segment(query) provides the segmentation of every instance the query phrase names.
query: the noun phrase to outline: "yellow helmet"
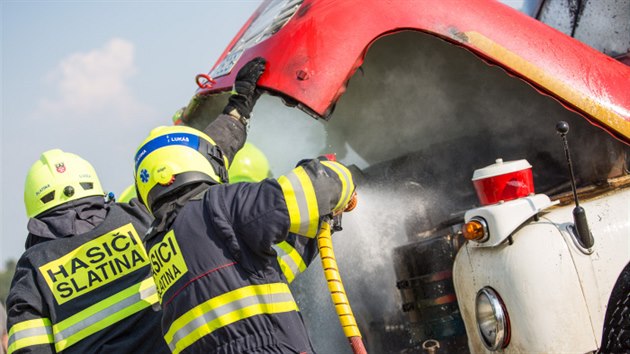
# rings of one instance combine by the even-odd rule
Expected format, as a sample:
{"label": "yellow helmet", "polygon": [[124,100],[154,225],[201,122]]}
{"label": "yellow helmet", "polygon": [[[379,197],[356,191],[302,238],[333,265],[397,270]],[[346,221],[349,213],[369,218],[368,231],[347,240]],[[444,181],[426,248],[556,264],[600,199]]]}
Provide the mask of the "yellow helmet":
{"label": "yellow helmet", "polygon": [[229,169],[230,183],[241,182],[258,182],[270,176],[270,169],[268,160],[262,151],[254,145],[250,143],[246,143],[243,147],[235,156]]}
{"label": "yellow helmet", "polygon": [[28,218],[36,216],[52,208],[70,201],[90,196],[104,196],[104,192],[94,169],[90,163],[75,154],[64,152],[58,148],[43,153],[38,161],[31,166],[26,179],[24,191],[24,201]]}
{"label": "yellow helmet", "polygon": [[142,142],[135,155],[135,179],[138,197],[151,212],[157,200],[173,193],[183,187],[194,183],[207,182],[212,184],[221,183],[227,183],[228,179],[227,171],[228,165],[227,159],[212,139],[199,130],[185,126],[161,126],[152,130],[147,138]]}
{"label": "yellow helmet", "polygon": [[135,184],[131,184],[133,185],[128,186],[120,195],[117,199],[117,202],[122,203],[129,203],[132,199],[137,197],[136,193]]}

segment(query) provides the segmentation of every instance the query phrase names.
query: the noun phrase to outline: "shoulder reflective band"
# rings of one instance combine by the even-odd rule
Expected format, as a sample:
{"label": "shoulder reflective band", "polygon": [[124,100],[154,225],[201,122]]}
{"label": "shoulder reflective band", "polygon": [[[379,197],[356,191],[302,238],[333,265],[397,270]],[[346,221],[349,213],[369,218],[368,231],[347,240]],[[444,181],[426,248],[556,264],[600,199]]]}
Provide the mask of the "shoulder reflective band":
{"label": "shoulder reflective band", "polygon": [[51,322],[47,317],[20,322],[12,326],[8,334],[9,337],[8,342],[8,352],[9,354],[21,349],[31,346],[45,344],[53,344],[53,339],[51,326]]}
{"label": "shoulder reflective band", "polygon": [[227,326],[235,322],[258,315],[298,311],[298,308],[286,283],[273,283],[269,284],[247,286],[215,297],[191,309],[173,322],[164,337],[171,350],[175,354],[180,352],[201,338],[220,328]]}
{"label": "shoulder reflective band", "polygon": [[337,204],[333,210],[338,210],[343,207],[345,207],[349,203],[352,196],[352,192],[354,191],[354,185],[352,180],[350,171],[344,166],[338,163],[331,161],[322,161],[322,164],[331,169],[337,174],[342,184],[342,188],[340,198]]}
{"label": "shoulder reflective band", "polygon": [[277,258],[282,271],[287,279],[290,284],[294,280],[297,275],[306,270],[307,266],[298,251],[287,242],[285,241],[272,246],[277,253]]}
{"label": "shoulder reflective band", "polygon": [[283,192],[289,213],[290,223],[289,231],[294,233],[312,238],[316,236],[319,219],[319,212],[317,200],[314,188],[309,176],[302,166],[293,170],[287,175],[279,177],[278,181]]}
{"label": "shoulder reflective band", "polygon": [[156,303],[157,303],[157,295],[155,286],[152,277],[150,277],[79,312],[53,326],[55,348],[58,352],[64,350],[89,336],[114,324]]}

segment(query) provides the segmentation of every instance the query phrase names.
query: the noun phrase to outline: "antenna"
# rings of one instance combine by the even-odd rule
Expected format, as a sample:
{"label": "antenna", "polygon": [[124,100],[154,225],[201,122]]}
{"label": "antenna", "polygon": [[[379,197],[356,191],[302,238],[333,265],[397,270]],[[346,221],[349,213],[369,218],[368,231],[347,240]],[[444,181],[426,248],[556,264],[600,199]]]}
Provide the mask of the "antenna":
{"label": "antenna", "polygon": [[576,206],[573,210],[574,224],[573,228],[577,236],[578,241],[580,245],[588,249],[590,249],[594,244],[594,240],[589,228],[585,210],[579,204],[575,179],[569,149],[568,142],[566,136],[569,131],[569,124],[564,121],[559,121],[556,125],[556,130],[563,140],[563,144],[571,179],[572,190]]}

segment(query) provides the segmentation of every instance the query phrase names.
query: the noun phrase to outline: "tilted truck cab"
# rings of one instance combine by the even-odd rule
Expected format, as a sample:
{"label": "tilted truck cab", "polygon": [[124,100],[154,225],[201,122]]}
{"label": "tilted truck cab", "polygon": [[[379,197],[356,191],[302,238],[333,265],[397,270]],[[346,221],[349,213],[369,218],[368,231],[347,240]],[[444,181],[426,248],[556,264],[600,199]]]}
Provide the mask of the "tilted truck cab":
{"label": "tilted truck cab", "polygon": [[[300,159],[331,153],[354,170],[360,204],[343,218],[344,230],[334,236],[338,262],[356,315],[370,353],[447,352],[587,352],[622,347],[628,334],[612,323],[626,320],[630,251],[630,180],[628,173],[630,150],[630,67],[499,2],[451,0],[385,1],[284,0],[263,2],[208,73],[216,82],[200,85],[183,119],[197,128],[209,123],[224,106],[238,69],[255,56],[266,57],[269,67],[258,83],[266,92],[255,107],[248,138],[267,154],[275,177],[287,171]],[[322,353],[348,352],[319,268],[312,266],[292,284],[317,350]],[[475,170],[494,164],[500,157],[504,162],[525,160],[532,166],[533,194],[483,205],[471,181]],[[574,202],[563,144],[554,127],[559,120],[569,122],[568,136],[580,203],[585,211],[595,244],[586,248],[577,243],[572,230]],[[461,228],[474,217],[482,217],[491,231],[485,242],[466,241]]]}

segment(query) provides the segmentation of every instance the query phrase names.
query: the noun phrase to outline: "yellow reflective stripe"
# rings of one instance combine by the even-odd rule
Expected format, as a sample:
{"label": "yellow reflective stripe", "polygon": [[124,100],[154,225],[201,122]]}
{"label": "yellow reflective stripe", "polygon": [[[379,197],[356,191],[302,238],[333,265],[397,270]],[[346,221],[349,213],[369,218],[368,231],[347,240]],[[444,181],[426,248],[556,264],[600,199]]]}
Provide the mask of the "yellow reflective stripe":
{"label": "yellow reflective stripe", "polygon": [[18,340],[13,341],[8,347],[8,354],[10,354],[20,349],[23,349],[30,346],[45,344],[53,344],[53,337],[51,332],[51,334],[32,336]]}
{"label": "yellow reflective stripe", "polygon": [[342,188],[340,198],[337,204],[333,210],[338,210],[348,204],[354,190],[354,185],[352,180],[350,171],[344,166],[338,163],[329,161],[322,161],[322,164],[328,167],[334,171],[338,176],[342,184]]}
{"label": "yellow reflective stripe", "polygon": [[53,344],[53,339],[51,327],[51,321],[47,318],[40,318],[38,319],[28,320],[16,324],[12,326],[8,334],[9,338],[8,343],[8,353],[12,353],[17,350],[36,345],[45,344]]}
{"label": "yellow reflective stripe", "polygon": [[286,278],[288,283],[291,284],[295,278],[296,276],[293,270],[290,266],[284,259],[279,256],[278,255],[277,259],[281,269]]}
{"label": "yellow reflective stripe", "polygon": [[56,324],[52,327],[54,335],[55,347],[56,351],[62,351],[91,335],[98,332],[156,303],[158,298],[152,276],[107,298],[87,308]]}
{"label": "yellow reflective stripe", "polygon": [[312,238],[317,235],[319,220],[319,211],[316,194],[311,180],[307,173],[302,167],[294,170],[295,173],[299,180],[302,187],[307,207],[308,222],[308,226],[307,231],[304,235]]}
{"label": "yellow reflective stripe", "polygon": [[300,254],[291,244],[286,241],[284,241],[272,246],[276,251],[278,255],[277,258],[282,271],[287,279],[288,282],[291,283],[297,275],[306,270],[306,265],[303,259]]}
{"label": "yellow reflective stripe", "polygon": [[277,246],[285,252],[287,256],[289,256],[297,266],[299,270],[299,272],[301,272],[305,271],[307,267],[303,259],[300,254],[292,245],[285,241],[279,243],[275,246]]}
{"label": "yellow reflective stripe", "polygon": [[284,176],[280,176],[278,180],[284,195],[289,215],[290,225],[290,231],[295,233],[299,231],[300,219],[300,213],[298,205],[296,196],[290,181]]}
{"label": "yellow reflective stripe", "polygon": [[253,285],[240,288],[218,296],[198,305],[175,320],[171,325],[164,337],[172,352],[178,353],[188,347],[196,341],[218,329],[239,321],[256,315],[280,313],[299,310],[286,283],[270,283],[272,284]]}
{"label": "yellow reflective stripe", "polygon": [[285,176],[281,176],[278,180],[283,191],[289,212],[290,222],[290,226],[289,231],[297,234],[306,236],[311,238],[316,236],[319,219],[319,210],[314,188],[311,180],[307,173],[303,167],[298,167]]}
{"label": "yellow reflective stripe", "polygon": [[8,335],[11,336],[15,333],[19,331],[23,331],[23,330],[41,327],[50,327],[51,323],[50,319],[46,318],[39,318],[37,319],[29,320],[18,323],[12,326],[9,331]]}

